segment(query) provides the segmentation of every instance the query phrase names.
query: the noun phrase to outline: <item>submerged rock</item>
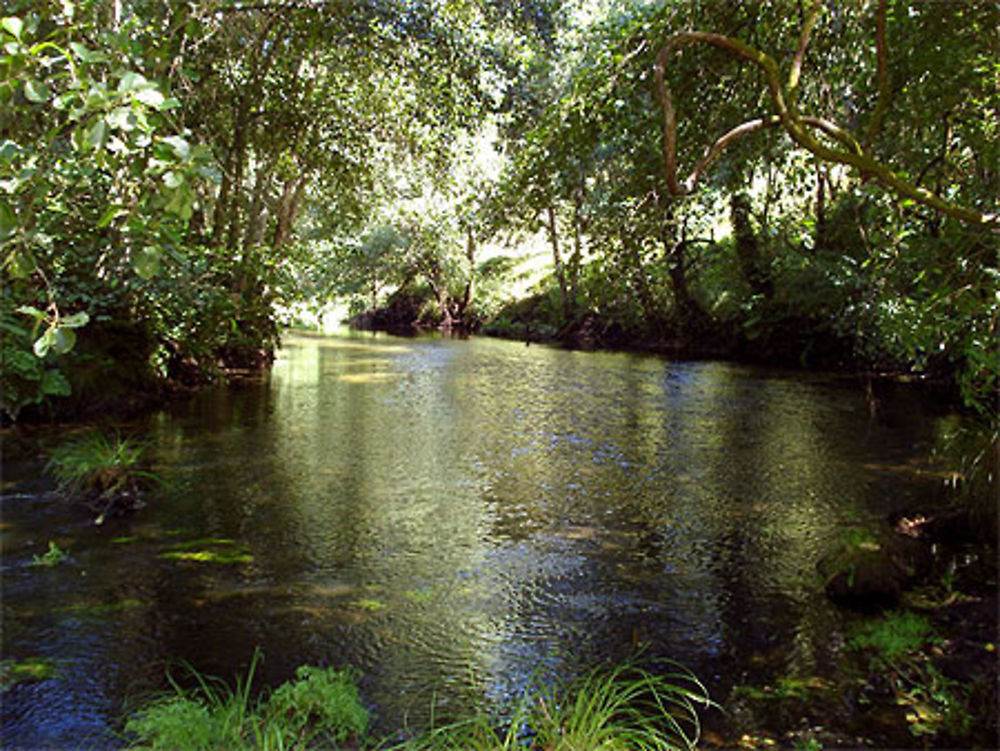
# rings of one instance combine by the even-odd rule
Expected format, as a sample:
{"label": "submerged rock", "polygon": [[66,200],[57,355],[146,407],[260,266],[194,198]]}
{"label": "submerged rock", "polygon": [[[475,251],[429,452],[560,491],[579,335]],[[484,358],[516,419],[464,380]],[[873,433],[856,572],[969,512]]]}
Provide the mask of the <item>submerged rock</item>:
{"label": "submerged rock", "polygon": [[906,586],[929,571],[932,563],[931,553],[927,546],[918,540],[889,531],[879,533],[857,534],[820,560],[817,567],[824,579],[824,587],[828,596],[836,602],[850,607],[869,608],[889,607],[896,603]]}

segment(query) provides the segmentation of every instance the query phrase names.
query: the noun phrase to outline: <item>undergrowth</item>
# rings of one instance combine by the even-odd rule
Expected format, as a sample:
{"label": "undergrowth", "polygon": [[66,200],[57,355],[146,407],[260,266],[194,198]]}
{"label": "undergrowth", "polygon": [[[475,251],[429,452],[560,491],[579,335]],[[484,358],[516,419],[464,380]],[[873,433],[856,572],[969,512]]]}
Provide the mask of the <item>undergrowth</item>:
{"label": "undergrowth", "polygon": [[699,710],[713,706],[703,685],[684,667],[669,662],[663,672],[654,673],[631,661],[610,669],[593,671],[575,683],[552,687],[532,686],[514,706],[505,708],[501,719],[485,710],[444,724],[433,723],[428,732],[400,741],[380,742],[367,735],[369,714],[360,701],[351,672],[307,666],[299,668],[294,679],[269,692],[253,695],[250,688],[261,655],[257,652],[245,677],[237,680],[234,689],[191,670],[197,687],[189,691],[171,679],[173,691],[134,713],[124,727],[133,742],[132,748],[183,751],[218,749],[270,751],[319,748],[363,748],[402,751],[466,750],[609,751],[692,751],[700,737]]}

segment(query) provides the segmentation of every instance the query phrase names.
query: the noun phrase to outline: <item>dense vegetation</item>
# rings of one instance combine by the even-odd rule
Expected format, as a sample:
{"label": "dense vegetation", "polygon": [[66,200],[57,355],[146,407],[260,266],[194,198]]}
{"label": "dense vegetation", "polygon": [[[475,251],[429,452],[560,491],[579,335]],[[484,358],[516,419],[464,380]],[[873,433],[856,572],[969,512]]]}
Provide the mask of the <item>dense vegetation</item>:
{"label": "dense vegetation", "polygon": [[[928,375],[955,386],[966,402],[995,424],[1000,316],[997,199],[1000,194],[1000,73],[996,42],[1000,8],[988,0],[930,5],[891,0],[856,3],[760,3],[510,0],[371,0],[365,3],[101,0],[15,0],[2,22],[0,145],[4,420],[130,406],[170,384],[192,384],[266,366],[277,342],[280,321],[346,298],[371,324],[401,322],[533,337],[550,336],[585,345],[646,346],[686,354],[748,356],[814,366]],[[546,268],[531,276],[523,259],[541,254]]]}

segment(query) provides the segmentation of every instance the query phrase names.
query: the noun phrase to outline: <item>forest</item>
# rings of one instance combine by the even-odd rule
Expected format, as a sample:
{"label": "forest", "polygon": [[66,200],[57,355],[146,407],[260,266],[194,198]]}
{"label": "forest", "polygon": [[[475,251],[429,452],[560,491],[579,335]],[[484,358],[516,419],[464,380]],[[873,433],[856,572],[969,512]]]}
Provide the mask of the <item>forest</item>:
{"label": "forest", "polygon": [[940,383],[988,419],[996,414],[998,317],[998,10],[993,3],[823,5],[819,3],[439,2],[25,2],[3,21],[2,219],[5,418],[119,406],[175,383],[193,384],[268,365],[284,322],[340,299],[377,322],[553,339],[586,346],[642,347],[689,356],[742,357],[873,375],[907,375]]}
{"label": "forest", "polygon": [[[963,527],[965,576],[995,590],[995,567],[976,568],[995,550],[1000,422],[1000,6],[990,0],[953,2],[780,0],[7,0],[0,23],[0,348],[0,431],[8,445],[4,474],[41,476],[39,456],[61,462],[51,431],[142,424],[159,408],[261,382],[288,351],[394,355],[430,334],[438,344],[490,337],[606,356],[651,356],[715,379],[715,362],[843,383],[872,430],[883,415],[947,412],[964,427],[941,454],[938,428],[913,428],[912,446],[935,445],[935,467],[917,466],[901,447],[862,466],[881,475],[863,491],[899,497],[879,512],[907,534],[926,521],[917,498],[948,492],[947,523]],[[916,713],[908,728],[922,743],[988,744],[994,713],[960,724],[941,697],[954,687],[911,654],[888,695]],[[108,479],[90,496],[100,524],[115,511],[135,511],[141,484],[179,457],[179,437],[146,474]],[[667,692],[696,723],[700,689],[661,685],[662,671],[635,668],[636,693],[657,706]],[[341,322],[358,331],[403,334],[402,344],[310,344]],[[826,593],[854,596],[856,562],[826,557]],[[253,565],[215,520],[202,531],[222,563]],[[642,732],[614,748],[694,748],[685,719],[665,741],[643,740]],[[581,521],[561,539],[614,552],[623,544]],[[271,697],[301,696],[333,677],[307,669]],[[818,704],[815,684],[772,683],[785,699]],[[484,724],[462,738],[467,747],[506,748]],[[511,385],[498,379],[477,389],[484,414]],[[345,384],[385,386],[397,373],[339,375]],[[382,601],[362,592],[351,617],[376,619]],[[538,735],[504,740],[533,748],[568,748]],[[297,729],[272,747],[318,747]],[[253,425],[255,396],[230,422]],[[851,543],[863,552],[892,546],[861,536]],[[978,682],[965,704],[997,698]],[[799,736],[795,748],[821,749],[820,736]],[[550,386],[568,400],[576,374]],[[522,386],[543,378],[528,359]],[[912,410],[898,405],[899,388],[915,395]],[[363,746],[355,728],[336,742]],[[552,446],[575,433],[552,428]],[[155,548],[186,562],[184,548]],[[594,464],[608,454],[594,437]],[[995,633],[987,645],[995,679]],[[447,445],[439,424],[424,427]],[[919,712],[934,705],[938,724]],[[118,436],[118,460],[131,448]],[[58,537],[38,530],[32,543]]]}

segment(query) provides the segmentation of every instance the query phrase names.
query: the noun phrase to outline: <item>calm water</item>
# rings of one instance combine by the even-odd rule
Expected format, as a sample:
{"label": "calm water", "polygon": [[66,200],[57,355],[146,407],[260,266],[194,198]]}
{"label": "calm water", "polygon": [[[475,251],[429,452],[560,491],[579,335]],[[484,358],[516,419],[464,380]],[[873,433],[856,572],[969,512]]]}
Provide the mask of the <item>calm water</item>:
{"label": "calm water", "polygon": [[[39,462],[5,462],[3,491],[3,658],[46,660],[53,672],[46,680],[17,683],[3,693],[3,743],[13,748],[107,747],[115,742],[108,729],[128,698],[165,688],[164,667],[182,659],[211,674],[230,676],[246,667],[256,645],[264,651],[263,680],[281,682],[300,664],[351,665],[363,672],[362,689],[384,731],[422,722],[435,700],[440,712],[517,692],[536,674],[570,676],[602,660],[624,658],[638,644],[689,664],[720,695],[734,684],[785,675],[825,675],[838,659],[844,618],[821,594],[814,565],[848,524],[875,523],[895,508],[939,492],[941,480],[911,471],[947,419],[904,390],[884,395],[874,420],[856,382],[802,377],[713,362],[682,363],[635,355],[573,352],[492,340],[288,338],[268,379],[231,390],[209,390],[138,425],[165,485],[139,514],[98,527],[54,499]],[[51,568],[27,565],[52,539],[70,552],[69,561]],[[237,558],[228,564],[197,559],[204,550]]]}

